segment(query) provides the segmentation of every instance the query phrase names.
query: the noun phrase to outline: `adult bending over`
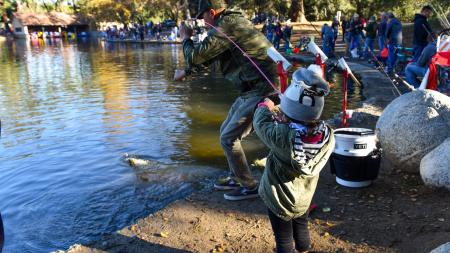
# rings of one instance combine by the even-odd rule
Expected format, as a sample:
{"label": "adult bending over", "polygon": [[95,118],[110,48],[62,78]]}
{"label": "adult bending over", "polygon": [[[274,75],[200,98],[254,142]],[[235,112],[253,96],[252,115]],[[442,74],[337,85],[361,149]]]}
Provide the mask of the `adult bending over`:
{"label": "adult bending over", "polygon": [[197,18],[204,19],[205,23],[213,25],[220,31],[210,28],[207,36],[201,44],[195,46],[191,39],[192,31],[185,26],[181,26],[180,33],[183,40],[183,50],[187,65],[186,70],[176,70],[175,79],[180,80],[191,73],[195,66],[217,62],[224,77],[230,81],[240,90],[240,94],[231,107],[227,117],[220,128],[220,141],[229,165],[230,176],[217,181],[214,185],[217,190],[235,190],[223,195],[228,200],[239,200],[258,197],[256,180],[252,176],[246,157],[241,145],[241,140],[247,136],[252,130],[252,124],[254,108],[265,96],[272,94],[274,90],[244,55],[222,33],[226,34],[250,56],[272,81],[276,84],[276,65],[267,55],[267,51],[272,45],[244,16],[242,12],[236,9],[226,9],[223,1],[213,0],[200,0]]}

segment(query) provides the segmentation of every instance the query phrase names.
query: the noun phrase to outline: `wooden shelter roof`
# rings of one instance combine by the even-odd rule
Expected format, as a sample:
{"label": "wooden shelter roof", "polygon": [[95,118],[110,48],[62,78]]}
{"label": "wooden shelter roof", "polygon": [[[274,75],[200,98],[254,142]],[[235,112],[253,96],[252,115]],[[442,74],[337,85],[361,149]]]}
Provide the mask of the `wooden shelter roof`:
{"label": "wooden shelter roof", "polygon": [[14,13],[14,19],[18,19],[24,26],[59,26],[80,25],[86,25],[88,24],[87,20],[78,15],[74,15],[60,12],[52,12],[48,13]]}

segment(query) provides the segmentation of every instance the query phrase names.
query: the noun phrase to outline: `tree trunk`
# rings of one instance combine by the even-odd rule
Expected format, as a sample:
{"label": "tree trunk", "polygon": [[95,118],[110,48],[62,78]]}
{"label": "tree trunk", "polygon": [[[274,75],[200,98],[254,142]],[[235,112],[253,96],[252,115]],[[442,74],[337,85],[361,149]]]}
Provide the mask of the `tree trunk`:
{"label": "tree trunk", "polygon": [[307,21],[304,13],[304,0],[292,0],[290,9],[289,10],[288,15],[292,22],[305,22]]}

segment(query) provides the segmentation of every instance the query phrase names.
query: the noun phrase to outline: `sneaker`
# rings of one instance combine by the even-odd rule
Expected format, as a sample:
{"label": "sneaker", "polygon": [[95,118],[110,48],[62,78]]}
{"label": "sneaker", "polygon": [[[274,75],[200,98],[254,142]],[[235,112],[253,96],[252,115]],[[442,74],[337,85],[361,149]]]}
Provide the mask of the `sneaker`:
{"label": "sneaker", "polygon": [[248,199],[255,198],[259,197],[258,192],[258,188],[256,185],[255,187],[251,189],[244,187],[240,187],[240,188],[229,193],[224,194],[224,198],[227,200],[235,201],[239,200],[243,200]]}
{"label": "sneaker", "polygon": [[214,188],[218,190],[236,190],[240,188],[241,188],[241,184],[230,177],[226,177],[218,180],[214,184]]}

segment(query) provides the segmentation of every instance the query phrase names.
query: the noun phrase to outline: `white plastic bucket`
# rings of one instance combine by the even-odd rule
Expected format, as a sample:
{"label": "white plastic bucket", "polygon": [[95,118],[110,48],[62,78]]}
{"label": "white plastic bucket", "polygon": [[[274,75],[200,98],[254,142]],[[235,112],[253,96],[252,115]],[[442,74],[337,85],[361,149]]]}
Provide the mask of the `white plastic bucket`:
{"label": "white plastic bucket", "polygon": [[369,186],[378,175],[379,166],[381,157],[381,153],[376,146],[376,137],[373,130],[362,128],[343,128],[335,130],[336,147],[331,158],[331,172],[336,175],[336,182],[341,185],[348,187],[360,188]]}
{"label": "white plastic bucket", "polygon": [[335,130],[335,134],[336,144],[335,148],[334,153],[341,155],[348,156],[352,156],[363,157],[368,155],[376,149],[376,136],[373,130],[369,129],[361,128],[341,128]]}

